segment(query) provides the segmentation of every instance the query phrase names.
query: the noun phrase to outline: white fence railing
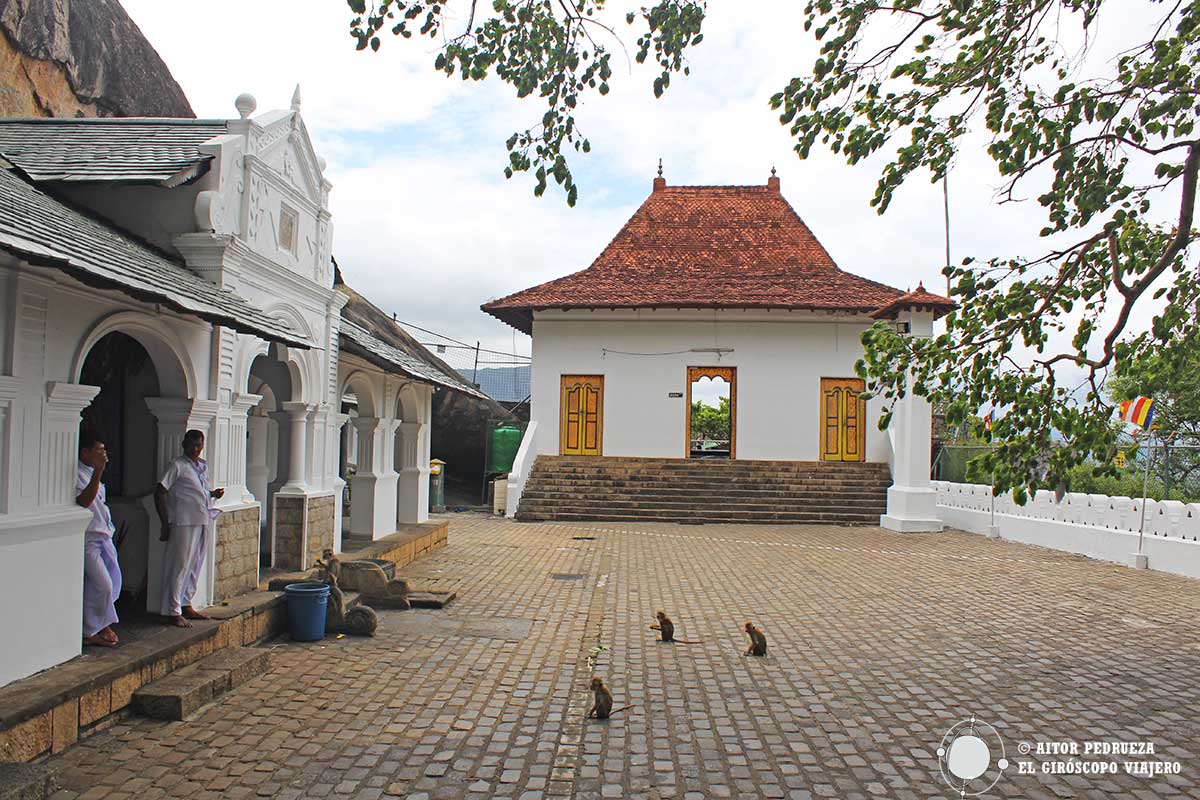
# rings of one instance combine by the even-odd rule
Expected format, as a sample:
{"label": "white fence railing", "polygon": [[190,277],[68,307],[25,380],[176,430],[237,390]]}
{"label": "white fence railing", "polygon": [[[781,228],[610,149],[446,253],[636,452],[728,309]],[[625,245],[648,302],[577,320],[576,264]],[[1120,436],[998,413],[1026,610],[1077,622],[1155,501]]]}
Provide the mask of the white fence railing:
{"label": "white fence railing", "polygon": [[[1143,502],[1140,498],[1114,497],[1103,495],[1068,493],[1056,504],[1053,492],[1041,490],[1022,507],[1015,503],[1010,495],[995,497],[995,524],[1002,538],[1078,553],[1106,560],[1130,564],[1137,549]],[[1147,500],[1142,548],[1150,568],[1200,578],[1200,504]],[[945,525],[978,533],[986,533],[991,525],[991,488],[986,485],[934,481],[939,514]]]}
{"label": "white fence railing", "polygon": [[508,476],[505,516],[511,518],[515,516],[521,496],[537,455],[534,443],[536,437],[537,421],[531,421],[527,427]]}

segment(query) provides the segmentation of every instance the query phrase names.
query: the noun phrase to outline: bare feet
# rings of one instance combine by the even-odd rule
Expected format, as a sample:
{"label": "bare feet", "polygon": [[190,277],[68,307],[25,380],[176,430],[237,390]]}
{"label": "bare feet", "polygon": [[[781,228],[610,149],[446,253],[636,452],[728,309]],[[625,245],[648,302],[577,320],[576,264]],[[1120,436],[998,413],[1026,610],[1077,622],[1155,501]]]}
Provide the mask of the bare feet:
{"label": "bare feet", "polygon": [[171,616],[165,618],[168,625],[171,625],[176,627],[187,628],[193,627],[189,621],[182,616]]}
{"label": "bare feet", "polygon": [[196,610],[192,606],[183,606],[181,610],[182,612],[182,616],[191,620],[207,620],[211,618]]}
{"label": "bare feet", "polygon": [[115,647],[119,641],[115,633],[108,627],[91,636],[83,638],[84,644],[105,647]]}

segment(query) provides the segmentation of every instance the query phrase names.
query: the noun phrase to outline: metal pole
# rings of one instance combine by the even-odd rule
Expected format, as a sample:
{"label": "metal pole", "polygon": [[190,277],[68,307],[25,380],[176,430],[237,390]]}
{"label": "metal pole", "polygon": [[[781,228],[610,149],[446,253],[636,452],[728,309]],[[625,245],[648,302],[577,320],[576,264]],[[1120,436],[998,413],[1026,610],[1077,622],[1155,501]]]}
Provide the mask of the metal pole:
{"label": "metal pole", "polygon": [[477,341],[475,352],[475,357],[473,371],[472,384],[478,387],[477,374],[479,358],[480,341]]}
{"label": "metal pole", "polygon": [[1170,499],[1170,443],[1163,440],[1162,445],[1164,449],[1164,457],[1163,474],[1164,500]]}
{"label": "metal pole", "polygon": [[[944,220],[945,236],[945,261],[946,267],[949,267],[951,262],[950,245],[949,210],[948,203],[948,171],[943,177]],[[947,277],[947,296],[949,296],[951,287],[949,274]]]}
{"label": "metal pole", "polygon": [[[1144,474],[1144,481],[1141,512],[1141,517],[1139,527],[1138,554],[1142,554],[1142,545],[1144,533],[1145,514],[1146,508],[1148,489],[1148,479],[1150,468],[1150,452],[1148,447],[1146,459],[1146,466]],[[1152,447],[1153,431],[1150,434],[1150,447]]]}

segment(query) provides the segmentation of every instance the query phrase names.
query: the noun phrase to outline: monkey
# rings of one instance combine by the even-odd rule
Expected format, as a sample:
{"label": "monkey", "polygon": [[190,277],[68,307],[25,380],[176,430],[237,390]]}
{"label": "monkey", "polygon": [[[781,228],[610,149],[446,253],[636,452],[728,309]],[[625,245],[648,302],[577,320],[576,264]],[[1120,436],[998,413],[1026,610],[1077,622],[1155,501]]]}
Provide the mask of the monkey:
{"label": "monkey", "polygon": [[613,696],[611,692],[605,685],[602,679],[598,677],[593,677],[590,682],[590,690],[594,696],[593,706],[586,713],[585,718],[591,718],[599,720],[605,720],[611,717],[612,715],[633,707],[633,705],[627,705],[617,709],[613,709]]}
{"label": "monkey", "polygon": [[648,627],[653,630],[659,630],[661,633],[661,641],[667,643],[682,643],[687,644],[700,643],[699,641],[676,639],[674,636],[675,625],[662,609],[655,612],[655,615],[659,623]]}
{"label": "monkey", "polygon": [[330,568],[330,561],[337,565],[336,557],[330,558],[331,552],[326,550],[327,563],[317,562],[324,570],[324,581],[330,588],[326,617],[326,627],[329,631],[362,636],[374,636],[378,626],[378,616],[372,608],[362,605],[346,610],[344,594],[338,585],[337,571]]}
{"label": "monkey", "polygon": [[767,651],[767,645],[766,638],[762,630],[754,626],[752,622],[748,621],[745,624],[745,631],[750,639],[750,644],[744,655],[765,656]]}
{"label": "monkey", "polygon": [[326,574],[332,574],[336,579],[341,580],[341,562],[331,548],[325,548],[322,553],[322,559],[318,559],[316,566],[324,570]]}
{"label": "monkey", "polygon": [[[380,565],[367,561],[351,561],[357,589],[365,600],[374,605],[390,608],[405,609],[412,608],[408,598],[409,590],[407,582],[399,579],[389,580]],[[340,581],[343,565],[331,549],[327,548],[323,552],[327,570],[331,569]]]}

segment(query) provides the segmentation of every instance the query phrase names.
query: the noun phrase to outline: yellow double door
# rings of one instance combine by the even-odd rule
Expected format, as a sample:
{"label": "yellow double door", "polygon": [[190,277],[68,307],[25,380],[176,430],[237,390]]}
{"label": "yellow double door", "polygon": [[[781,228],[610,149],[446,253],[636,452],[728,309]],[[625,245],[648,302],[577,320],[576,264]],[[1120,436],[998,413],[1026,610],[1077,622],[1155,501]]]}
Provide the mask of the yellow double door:
{"label": "yellow double door", "polygon": [[846,461],[859,462],[865,460],[865,402],[858,397],[865,388],[865,383],[860,379],[821,378],[821,388],[820,457],[822,461]]}
{"label": "yellow double door", "polygon": [[[821,378],[820,457],[823,461],[865,461],[865,403],[858,397],[866,386],[861,379]],[[603,401],[604,377],[597,375],[562,375],[561,383],[560,453],[564,455],[601,455],[603,440]]]}

